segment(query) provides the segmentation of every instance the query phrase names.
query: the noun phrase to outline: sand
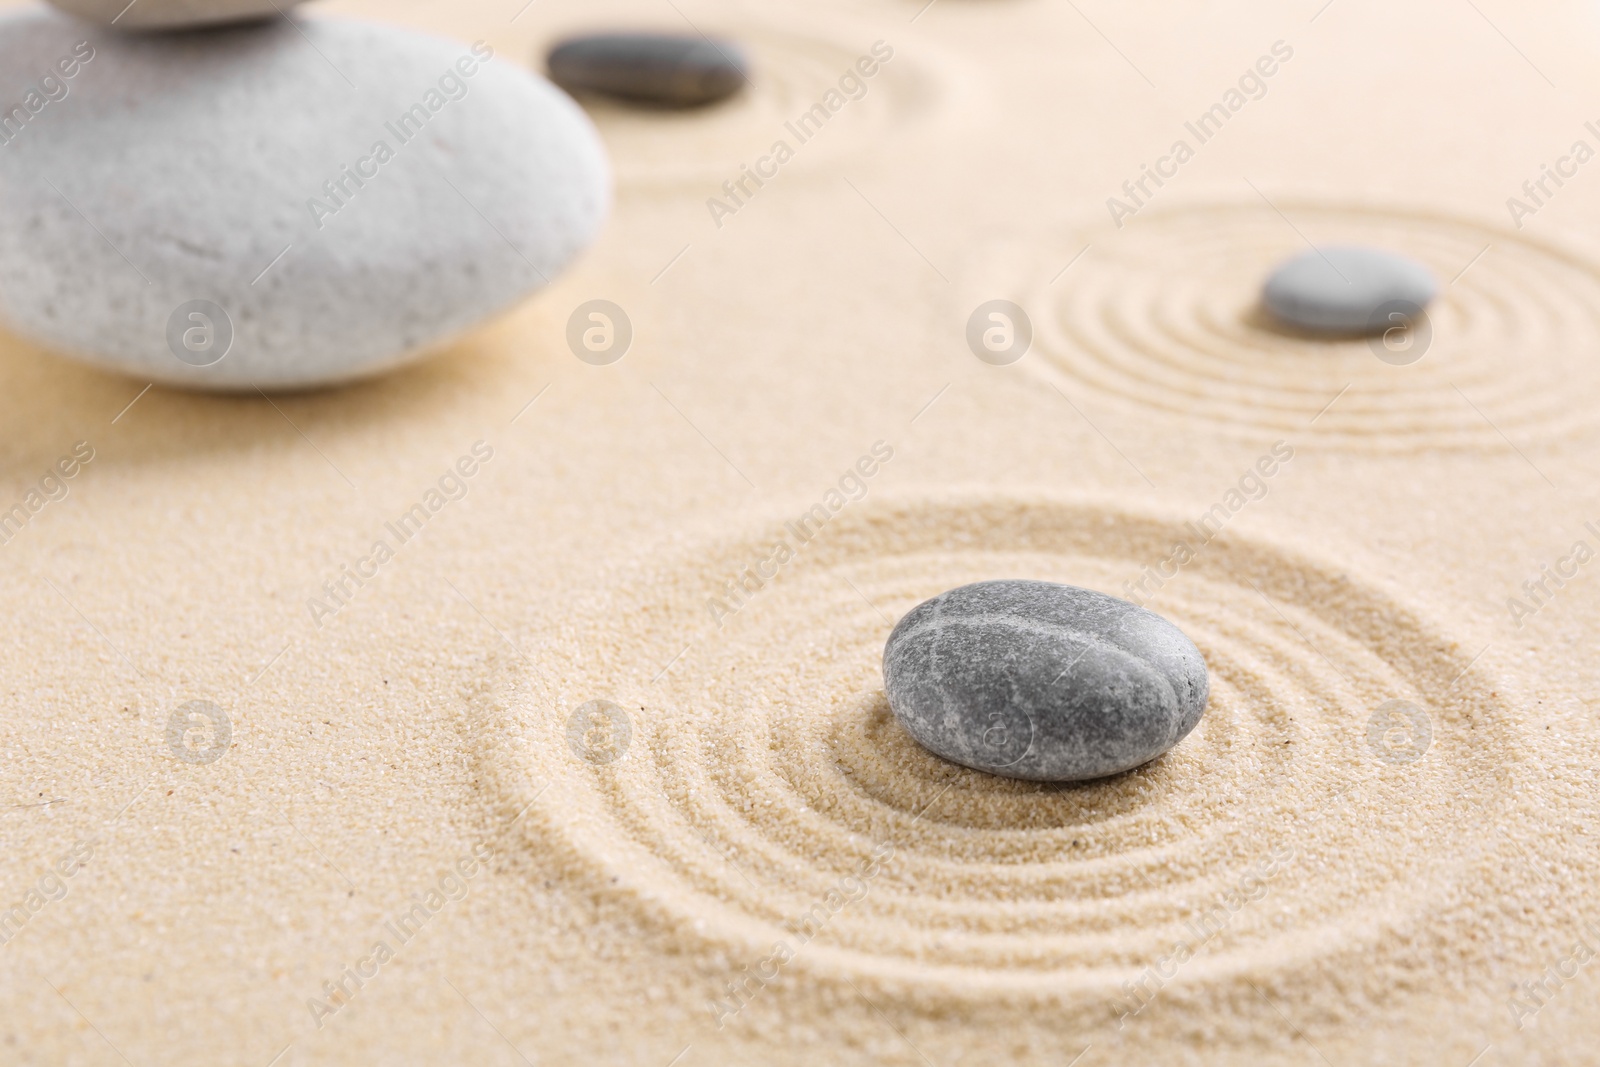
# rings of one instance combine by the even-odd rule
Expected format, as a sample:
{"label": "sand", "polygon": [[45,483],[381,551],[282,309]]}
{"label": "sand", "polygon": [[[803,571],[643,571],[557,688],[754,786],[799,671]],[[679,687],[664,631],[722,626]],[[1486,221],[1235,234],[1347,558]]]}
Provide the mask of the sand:
{"label": "sand", "polygon": [[[24,907],[0,948],[0,1044],[8,1063],[285,1064],[637,1064],[1590,1063],[1597,1033],[1594,791],[1597,474],[1600,168],[1576,164],[1517,220],[1505,201],[1585,139],[1596,17],[1575,7],[1222,4],[1148,12],[1024,0],[765,6],[465,2],[333,5],[532,57],[566,31],[624,22],[725,32],[749,41],[760,76],[740,103],[689,118],[593,108],[619,173],[616,212],[599,244],[548,291],[424,365],[325,394],[217,398],[152,388],[0,340],[0,508],[22,499],[81,441],[75,476],[0,552],[4,616],[0,902]],[[891,719],[878,662],[894,619],[942,588],[1004,575],[1066,581],[1141,599],[1189,632],[1212,666],[1212,707],[1196,731],[1161,761],[1109,781],[1059,788],[990,778],[924,754]],[[1445,284],[1422,359],[1391,366],[1358,341],[1332,344],[1274,334],[1253,310],[1258,279],[1308,241],[1383,242],[1428,264]],[[717,216],[707,204],[880,39],[894,54],[764,185]],[[970,309],[998,297],[1029,309],[1035,346],[1011,367],[980,363],[963,339]],[[635,335],[621,362],[592,367],[566,349],[567,315],[592,298],[623,306]],[[173,712],[195,700],[221,708],[232,738],[211,762],[168,745]],[[1281,41],[1293,51],[1204,145],[1185,128]],[[1177,170],[1116,227],[1106,203],[1144,164]],[[372,574],[339,603],[322,591],[344,568]],[[1533,600],[1521,587],[1545,566],[1574,575]],[[404,543],[388,526],[420,503],[429,517]],[[1159,164],[1184,137],[1193,158]]]}

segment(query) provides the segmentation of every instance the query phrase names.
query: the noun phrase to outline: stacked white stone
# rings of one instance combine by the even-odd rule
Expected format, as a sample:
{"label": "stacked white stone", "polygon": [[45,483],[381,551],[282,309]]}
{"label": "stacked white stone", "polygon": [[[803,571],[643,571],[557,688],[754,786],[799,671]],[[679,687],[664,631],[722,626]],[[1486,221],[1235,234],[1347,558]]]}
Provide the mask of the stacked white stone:
{"label": "stacked white stone", "polygon": [[0,68],[28,81],[0,86],[0,177],[8,205],[0,217],[0,316],[11,330],[52,350],[150,380],[219,391],[310,387],[377,373],[442,346],[541,288],[594,239],[608,211],[612,184],[606,154],[587,115],[563,92],[480,42],[458,43],[374,22],[284,14],[269,0],[139,0],[116,11],[97,0],[59,0],[76,18],[43,7],[0,16]]}

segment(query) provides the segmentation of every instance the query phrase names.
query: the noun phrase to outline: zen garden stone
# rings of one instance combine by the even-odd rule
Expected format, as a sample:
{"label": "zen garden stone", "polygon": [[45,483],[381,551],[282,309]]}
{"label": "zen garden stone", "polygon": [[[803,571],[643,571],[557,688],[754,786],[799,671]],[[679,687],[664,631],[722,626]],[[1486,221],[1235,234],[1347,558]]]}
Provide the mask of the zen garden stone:
{"label": "zen garden stone", "polygon": [[1427,267],[1405,257],[1380,249],[1357,246],[1330,246],[1310,250],[1281,264],[1271,272],[1263,288],[1262,301],[1267,310],[1283,324],[1311,332],[1344,335],[1380,335],[1393,324],[1395,312],[1409,319],[1422,311],[1438,292],[1438,283]]}
{"label": "zen garden stone", "polygon": [[139,0],[131,4],[126,0],[50,0],[55,6],[85,20],[129,31],[152,29],[174,29],[239,21],[282,17],[283,13],[304,0]]}
{"label": "zen garden stone", "polygon": [[605,33],[572,38],[555,46],[546,59],[551,80],[573,94],[594,93],[634,102],[681,108],[701,106],[732,96],[747,81],[748,65],[741,50],[731,42],[690,36],[649,33]]}
{"label": "zen garden stone", "polygon": [[7,203],[0,215],[0,315],[12,330],[44,347],[149,381],[220,390],[314,387],[371,375],[438,349],[541,288],[594,239],[610,207],[610,169],[597,133],[580,107],[549,82],[494,56],[493,49],[353,19],[272,20],[174,33],[123,33],[34,7],[0,17],[0,69],[40,76],[39,109],[0,134],[0,183]]}
{"label": "zen garden stone", "polygon": [[883,665],[888,702],[895,716],[918,742],[942,758],[993,774],[1039,781],[1075,781],[1107,776],[1139,766],[1169,750],[1195,727],[1205,710],[1209,691],[1206,663],[1195,645],[1175,626],[1148,610],[1094,591],[1042,581],[1000,580],[961,586],[918,605],[895,626],[886,644]]}

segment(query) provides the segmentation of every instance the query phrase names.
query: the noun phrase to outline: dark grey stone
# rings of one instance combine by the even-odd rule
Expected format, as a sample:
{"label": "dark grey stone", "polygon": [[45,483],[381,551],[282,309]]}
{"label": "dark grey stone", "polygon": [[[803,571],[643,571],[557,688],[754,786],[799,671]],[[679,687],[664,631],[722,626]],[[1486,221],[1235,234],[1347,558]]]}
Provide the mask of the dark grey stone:
{"label": "dark grey stone", "polygon": [[1423,310],[1439,291],[1434,275],[1424,265],[1386,250],[1357,246],[1329,246],[1307,251],[1279,265],[1269,276],[1263,288],[1262,302],[1271,315],[1286,325],[1311,332],[1346,335],[1381,334],[1394,324],[1387,312],[1397,308],[1412,315]]}
{"label": "dark grey stone", "polygon": [[141,0],[137,4],[124,0],[50,0],[55,6],[77,17],[102,26],[111,26],[120,31],[173,30],[279,17],[304,0]]}
{"label": "dark grey stone", "polygon": [[1073,586],[1030,580],[997,580],[957,587],[917,606],[894,627],[884,650],[884,677],[889,704],[897,719],[920,744],[946,759],[997,775],[1038,781],[1073,781],[1102,777],[1134,768],[1166,752],[1193,729],[1205,710],[1208,694],[1207,668],[1199,650],[1176,626],[1151,612],[1120,599]]}
{"label": "dark grey stone", "polygon": [[675,107],[695,107],[721,100],[735,93],[747,80],[748,64],[741,49],[729,41],[699,37],[651,33],[604,33],[571,38],[557,45],[548,54],[547,65],[551,80],[572,94],[595,93],[641,103]]}

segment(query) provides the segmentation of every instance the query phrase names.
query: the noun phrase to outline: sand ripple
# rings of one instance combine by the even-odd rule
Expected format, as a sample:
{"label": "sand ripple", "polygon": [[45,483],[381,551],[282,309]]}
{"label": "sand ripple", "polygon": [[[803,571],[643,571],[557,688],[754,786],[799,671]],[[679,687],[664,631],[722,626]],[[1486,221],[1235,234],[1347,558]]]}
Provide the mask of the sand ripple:
{"label": "sand ripple", "polygon": [[820,162],[875,149],[886,136],[923,121],[941,108],[946,94],[939,75],[901,49],[866,82],[865,94],[848,102],[817,131],[805,128],[806,142],[784,126],[818,103],[872,46],[878,36],[869,31],[827,38],[768,26],[736,29],[731,34],[748,49],[752,64],[751,84],[732,100],[708,108],[679,112],[642,110],[597,99],[584,100],[610,152],[620,187],[707,184],[706,195],[723,195],[716,189],[723,181],[739,179],[741,164],[753,166],[780,139],[787,142],[796,157],[780,169],[777,181],[793,180],[790,174]]}
{"label": "sand ripple", "polygon": [[[1520,447],[1596,425],[1600,400],[1600,274],[1594,265],[1522,235],[1441,216],[1291,202],[1277,204],[1294,226],[1265,204],[1191,207],[1143,213],[1121,231],[1096,237],[1090,251],[1052,285],[1048,281],[1089,238],[1057,244],[1058,262],[1037,265],[1026,307],[1035,319],[1037,366],[1093,390],[1095,400],[1148,414],[1153,411],[1227,430],[1315,435],[1327,444],[1365,450],[1460,448],[1506,450],[1508,437]],[[1394,249],[1428,264],[1444,288],[1430,312],[1433,337],[1425,356],[1410,365],[1393,366],[1377,359],[1365,340],[1333,341],[1295,336],[1274,328],[1257,310],[1260,283],[1273,265],[1306,248],[1306,242],[1368,243]]]}
{"label": "sand ripple", "polygon": [[[994,778],[946,763],[920,749],[891,717],[881,691],[880,654],[892,621],[922,599],[962,582],[1004,576],[1046,578],[1115,591],[1145,563],[1165,556],[1177,524],[1087,503],[996,500],[865,501],[845,513],[719,631],[703,607],[723,576],[765,553],[763,533],[729,540],[628,581],[571,614],[557,660],[506,664],[509,682],[479,703],[508,805],[522,805],[542,786],[524,824],[532,847],[571,863],[590,885],[686,940],[749,963],[795,935],[796,920],[843,885],[853,894],[798,953],[808,967],[976,999],[998,992],[1070,992],[1097,1004],[1194,929],[1275,852],[1271,876],[1243,885],[1248,901],[1188,963],[1188,978],[1228,974],[1246,962],[1292,973],[1330,955],[1364,952],[1380,929],[1422,920],[1441,883],[1497,877],[1473,850],[1513,791],[1521,743],[1511,718],[1459,649],[1407,607],[1331,566],[1232,535],[1207,547],[1152,604],[1194,638],[1212,669],[1212,700],[1202,724],[1167,757],[1100,783],[1052,786]],[[570,711],[596,696],[615,700],[634,716],[627,758],[605,763],[582,760],[563,735]],[[1432,740],[1418,759],[1399,738],[1368,729],[1375,709],[1389,700],[1405,700],[1425,717]],[[1420,838],[1410,811],[1456,811],[1460,838]],[[859,873],[887,843],[893,851],[867,879]]]}

